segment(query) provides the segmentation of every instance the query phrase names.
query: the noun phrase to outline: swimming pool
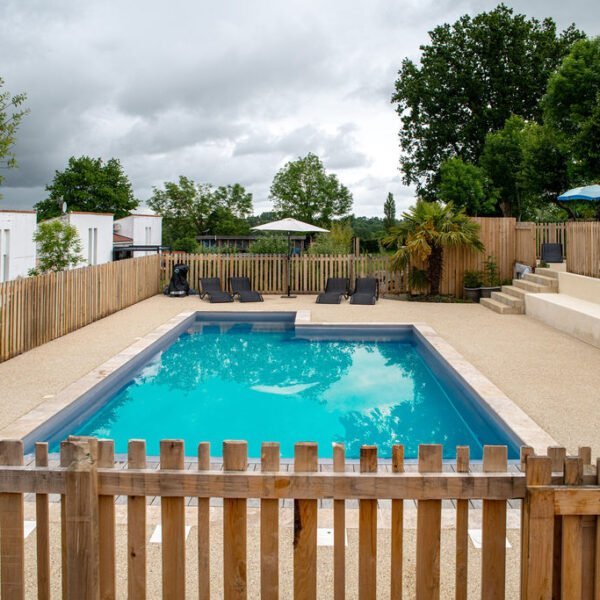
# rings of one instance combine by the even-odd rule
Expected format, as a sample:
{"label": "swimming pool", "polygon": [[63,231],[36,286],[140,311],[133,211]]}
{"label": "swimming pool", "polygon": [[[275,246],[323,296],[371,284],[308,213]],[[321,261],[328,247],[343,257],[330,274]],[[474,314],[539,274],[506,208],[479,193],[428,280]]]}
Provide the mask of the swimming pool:
{"label": "swimming pool", "polygon": [[193,454],[198,441],[210,441],[213,455],[219,456],[223,439],[246,439],[250,456],[258,458],[262,441],[280,441],[282,458],[292,458],[295,441],[317,441],[321,458],[331,457],[332,441],[345,443],[347,458],[357,458],[361,444],[377,444],[381,458],[390,457],[392,444],[404,444],[406,458],[416,458],[419,443],[443,443],[445,457],[454,457],[456,445],[470,445],[472,459],[481,458],[483,444],[507,444],[510,458],[517,458],[521,440],[511,431],[412,326],[344,326],[294,325],[295,313],[197,313],[112,377],[41,434],[55,446],[68,433],[114,439],[116,453],[126,453],[128,439],[146,438],[148,454],[158,454],[160,438],[183,438],[188,454]]}

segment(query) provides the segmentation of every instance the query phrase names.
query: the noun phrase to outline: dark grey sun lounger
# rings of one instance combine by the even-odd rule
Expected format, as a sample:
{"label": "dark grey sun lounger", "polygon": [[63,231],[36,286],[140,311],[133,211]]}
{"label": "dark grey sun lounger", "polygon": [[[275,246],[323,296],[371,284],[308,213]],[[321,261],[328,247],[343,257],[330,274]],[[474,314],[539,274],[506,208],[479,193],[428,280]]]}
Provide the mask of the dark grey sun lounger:
{"label": "dark grey sun lounger", "polygon": [[316,303],[327,304],[337,304],[341,303],[343,297],[347,297],[349,292],[349,279],[345,278],[330,278],[327,279],[325,291],[321,293],[317,296]]}
{"label": "dark grey sun lounger", "polygon": [[376,304],[379,293],[379,289],[378,280],[375,278],[366,277],[364,278],[357,278],[354,291],[350,298],[350,304],[371,305]]}
{"label": "dark grey sun lounger", "polygon": [[252,289],[251,283],[249,277],[232,277],[229,279],[232,292],[234,297],[237,296],[240,302],[262,302],[263,299],[260,293]]}
{"label": "dark grey sun lounger", "polygon": [[563,263],[563,251],[562,244],[558,243],[543,243],[541,246],[541,260],[548,263]]}
{"label": "dark grey sun lounger", "polygon": [[217,278],[200,278],[200,298],[203,299],[207,296],[211,303],[218,303],[233,302],[233,296],[227,292],[222,292],[220,278],[216,277]]}

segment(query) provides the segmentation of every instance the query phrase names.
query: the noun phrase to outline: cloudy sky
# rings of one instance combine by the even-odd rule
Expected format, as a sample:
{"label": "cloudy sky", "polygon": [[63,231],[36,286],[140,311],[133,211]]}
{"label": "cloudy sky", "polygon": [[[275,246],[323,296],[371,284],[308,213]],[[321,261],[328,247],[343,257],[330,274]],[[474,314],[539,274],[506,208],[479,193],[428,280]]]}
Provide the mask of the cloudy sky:
{"label": "cloudy sky", "polygon": [[[72,156],[119,157],[141,202],[150,197],[153,187],[182,174],[199,181],[217,184],[242,183],[254,194],[255,214],[269,209],[269,188],[275,172],[288,161],[312,151],[352,190],[356,215],[378,216],[388,191],[395,194],[399,210],[407,207],[413,199],[413,191],[400,183],[398,138],[399,120],[390,101],[396,74],[404,57],[419,58],[419,45],[428,42],[427,32],[438,24],[495,7],[496,2],[451,0],[231,0],[215,1],[95,0],[2,0],[0,4],[0,75],[10,93],[26,92],[31,113],[23,122],[16,147],[19,169],[6,172],[1,208],[28,208],[44,197],[44,187]],[[506,3],[529,16],[554,18],[562,29],[574,22],[591,36],[599,34],[600,10],[591,0],[531,0]]]}

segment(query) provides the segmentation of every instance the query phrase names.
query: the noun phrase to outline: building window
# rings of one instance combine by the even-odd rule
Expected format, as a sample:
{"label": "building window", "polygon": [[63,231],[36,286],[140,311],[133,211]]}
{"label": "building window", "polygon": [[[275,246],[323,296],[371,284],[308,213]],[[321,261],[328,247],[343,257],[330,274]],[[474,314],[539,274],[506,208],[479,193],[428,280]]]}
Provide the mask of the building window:
{"label": "building window", "polygon": [[88,228],[88,265],[93,265],[97,264],[97,256],[98,234],[98,228]]}
{"label": "building window", "polygon": [[145,227],[145,245],[150,245],[151,243],[152,238],[151,233],[151,227]]}
{"label": "building window", "polygon": [[9,271],[10,249],[10,229],[5,229],[4,231],[0,230],[0,281],[8,281],[10,275]]}

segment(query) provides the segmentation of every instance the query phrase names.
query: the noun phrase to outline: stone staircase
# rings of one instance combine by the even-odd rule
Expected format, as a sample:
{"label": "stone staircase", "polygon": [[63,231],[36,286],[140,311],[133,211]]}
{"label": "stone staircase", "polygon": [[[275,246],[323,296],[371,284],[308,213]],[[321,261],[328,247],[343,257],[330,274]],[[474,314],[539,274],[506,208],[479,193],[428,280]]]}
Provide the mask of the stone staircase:
{"label": "stone staircase", "polygon": [[525,314],[525,297],[527,294],[544,293],[558,293],[558,272],[550,269],[542,268],[537,268],[535,274],[531,273],[526,274],[520,279],[514,279],[511,285],[502,286],[501,292],[491,292],[491,298],[481,298],[480,304],[499,314]]}

